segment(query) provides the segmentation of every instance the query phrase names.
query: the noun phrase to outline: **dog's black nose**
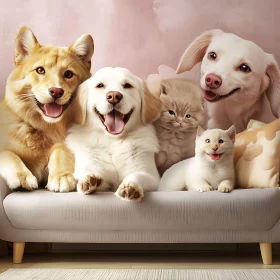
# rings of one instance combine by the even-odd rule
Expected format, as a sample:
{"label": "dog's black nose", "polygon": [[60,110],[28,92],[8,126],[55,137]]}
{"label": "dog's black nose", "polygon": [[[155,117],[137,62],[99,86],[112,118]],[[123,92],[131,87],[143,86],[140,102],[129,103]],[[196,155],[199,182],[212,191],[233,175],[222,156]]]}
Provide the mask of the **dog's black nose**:
{"label": "dog's black nose", "polygon": [[49,93],[55,100],[61,97],[62,95],[63,97],[64,91],[62,88],[51,87],[53,88],[49,88]]}

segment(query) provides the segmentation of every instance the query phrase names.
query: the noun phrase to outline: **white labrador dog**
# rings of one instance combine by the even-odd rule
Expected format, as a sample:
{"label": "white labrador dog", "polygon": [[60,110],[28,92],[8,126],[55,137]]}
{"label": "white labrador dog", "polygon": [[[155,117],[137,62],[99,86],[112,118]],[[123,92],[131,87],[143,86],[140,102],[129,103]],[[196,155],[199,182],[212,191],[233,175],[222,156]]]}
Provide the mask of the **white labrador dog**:
{"label": "white labrador dog", "polygon": [[77,190],[84,194],[89,194],[97,190],[105,190],[109,188],[115,191],[117,196],[125,200],[132,200],[139,201],[144,195],[144,191],[153,191],[157,190],[160,179],[155,163],[154,154],[158,152],[158,142],[154,128],[151,123],[158,117],[161,107],[161,100],[150,93],[143,81],[128,70],[123,68],[111,68],[107,67],[99,70],[96,74],[81,85],[78,90],[79,99],[86,104],[86,117],[84,125],[74,125],[70,130],[65,143],[75,156],[75,169],[74,176],[78,181]]}
{"label": "white labrador dog", "polygon": [[180,61],[176,73],[180,73],[191,70],[196,64],[202,61],[201,68],[201,79],[200,83],[205,92],[204,96],[207,101],[207,108],[209,116],[208,127],[225,129],[234,124],[239,132],[245,129],[250,119],[254,119],[268,123],[280,117],[280,75],[278,66],[273,56],[264,52],[261,48],[254,43],[243,39],[231,33],[225,33],[220,30],[211,30],[201,34],[201,35],[195,39],[185,51]]}

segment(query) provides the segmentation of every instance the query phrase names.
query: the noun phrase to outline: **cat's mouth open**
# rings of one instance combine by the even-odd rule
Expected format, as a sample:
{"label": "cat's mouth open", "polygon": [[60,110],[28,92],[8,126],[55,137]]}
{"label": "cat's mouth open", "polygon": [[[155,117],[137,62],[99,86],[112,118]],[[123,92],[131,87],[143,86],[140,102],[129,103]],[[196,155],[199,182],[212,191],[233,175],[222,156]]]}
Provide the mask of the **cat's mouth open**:
{"label": "cat's mouth open", "polygon": [[219,154],[213,153],[215,154],[208,154],[211,158],[212,160],[216,161],[220,159],[220,158],[223,154],[224,153]]}
{"label": "cat's mouth open", "polygon": [[108,132],[113,135],[117,135],[123,132],[125,126],[127,122],[128,122],[133,111],[133,109],[130,110],[129,113],[125,114],[123,114],[115,109],[114,109],[105,115],[102,115],[95,107],[95,111],[99,117],[102,123],[105,127]]}

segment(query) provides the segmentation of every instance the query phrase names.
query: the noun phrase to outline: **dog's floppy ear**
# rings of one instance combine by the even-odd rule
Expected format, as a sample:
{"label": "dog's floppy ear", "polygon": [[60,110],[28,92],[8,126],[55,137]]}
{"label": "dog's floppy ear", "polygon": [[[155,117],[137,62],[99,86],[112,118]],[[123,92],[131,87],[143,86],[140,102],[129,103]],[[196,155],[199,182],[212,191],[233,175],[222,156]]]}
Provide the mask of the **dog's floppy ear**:
{"label": "dog's floppy ear", "polygon": [[20,30],[15,40],[15,64],[18,65],[23,59],[31,54],[35,49],[40,47],[40,45],[29,27],[23,26]]}
{"label": "dog's floppy ear", "polygon": [[219,29],[215,29],[213,30],[207,31],[203,33],[193,41],[185,51],[181,58],[177,68],[176,73],[179,74],[183,72],[191,70],[197,63],[201,62],[209,45],[211,42],[213,37],[221,34],[225,32]]}
{"label": "dog's floppy ear", "polygon": [[161,111],[162,102],[161,102],[160,98],[152,94],[145,83],[143,81],[143,88],[144,92],[142,101],[141,116],[143,122],[148,124],[151,123],[158,118]]}
{"label": "dog's floppy ear", "polygon": [[82,125],[85,123],[86,117],[87,106],[88,96],[88,80],[87,80],[81,84],[78,88],[72,102],[73,105],[70,111],[73,116],[73,122],[77,124]]}
{"label": "dog's floppy ear", "polygon": [[93,39],[90,34],[85,34],[76,40],[76,42],[69,48],[70,52],[71,52],[85,63],[88,68],[90,69],[91,65],[91,59],[93,55],[94,51],[94,43]]}
{"label": "dog's floppy ear", "polygon": [[268,64],[266,70],[266,74],[269,78],[269,84],[268,88],[266,92],[266,95],[271,105],[272,111],[275,117],[278,118],[280,117],[280,74],[279,67],[275,59],[272,54],[267,54],[268,58]]}
{"label": "dog's floppy ear", "polygon": [[154,80],[156,81],[146,82],[146,85],[148,89],[154,96],[159,97],[160,97],[161,93],[161,80]]}

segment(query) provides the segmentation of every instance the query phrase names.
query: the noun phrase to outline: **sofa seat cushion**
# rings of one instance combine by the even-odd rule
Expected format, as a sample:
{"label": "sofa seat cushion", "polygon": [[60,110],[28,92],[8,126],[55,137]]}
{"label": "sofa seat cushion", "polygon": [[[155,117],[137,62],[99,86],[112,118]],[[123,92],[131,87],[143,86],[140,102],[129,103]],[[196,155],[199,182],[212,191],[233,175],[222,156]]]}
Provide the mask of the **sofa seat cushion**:
{"label": "sofa seat cushion", "polygon": [[217,231],[221,230],[252,231],[265,231],[271,229],[280,217],[280,193],[278,188],[272,189],[259,189],[235,190],[230,193],[222,193],[215,191],[200,193],[192,191],[178,192],[156,192],[146,193],[141,203],[122,201],[111,193],[96,193],[88,196],[77,193],[53,193],[46,190],[39,190],[29,193],[11,193],[4,199],[4,207],[8,218],[14,227],[22,229],[54,230],[92,232],[109,231],[167,231],[171,232],[186,231]]}

